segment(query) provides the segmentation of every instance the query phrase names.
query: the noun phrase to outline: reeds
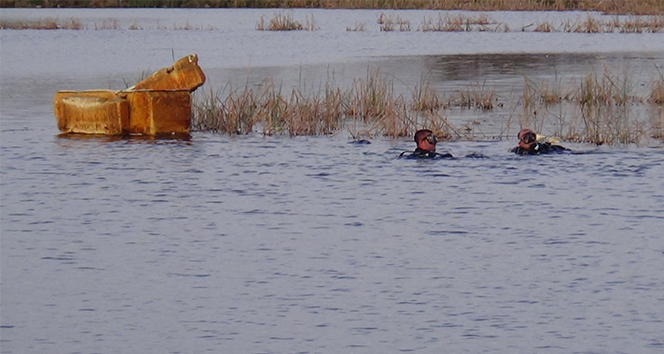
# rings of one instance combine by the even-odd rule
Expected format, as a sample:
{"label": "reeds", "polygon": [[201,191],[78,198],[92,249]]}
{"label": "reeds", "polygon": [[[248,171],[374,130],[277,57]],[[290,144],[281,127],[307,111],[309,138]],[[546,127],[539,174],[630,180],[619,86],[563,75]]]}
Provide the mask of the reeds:
{"label": "reeds", "polygon": [[412,91],[412,99],[409,107],[412,111],[429,112],[435,112],[445,107],[443,100],[439,96],[435,89],[431,87],[429,79],[423,76],[420,80],[420,83]]}
{"label": "reeds", "polygon": [[279,12],[272,18],[267,23],[263,15],[256,24],[256,30],[281,31],[305,30],[312,31],[320,29],[316,24],[312,13],[311,17],[306,16],[304,25],[300,22],[295,20],[292,12],[284,13]]}
{"label": "reeds", "polygon": [[484,82],[482,85],[476,84],[470,84],[470,86],[465,89],[459,91],[452,95],[448,99],[448,106],[454,106],[470,109],[471,108],[475,108],[487,111],[494,109],[495,91],[493,88],[488,88]]}
{"label": "reeds", "polygon": [[[565,19],[558,23],[546,20],[522,26],[518,31],[585,33],[664,33],[664,15],[617,17],[606,19],[590,15],[581,16],[575,20]],[[425,17],[416,30],[426,32],[461,32],[480,31],[507,32],[511,30],[508,24],[493,21],[486,15],[481,13],[477,15],[449,14]],[[303,23],[295,19],[292,12],[279,12],[271,20],[262,15],[255,25],[256,30],[279,31],[308,30],[313,31],[320,29],[313,15],[306,15]],[[48,18],[33,20],[0,20],[0,29],[65,29],[76,30],[89,29],[77,19],[61,20],[57,18]],[[384,32],[403,31],[412,31],[411,21],[398,14],[386,14],[382,12],[377,20],[380,30]],[[153,29],[162,30],[216,30],[214,26],[193,25],[187,22],[183,25],[174,25],[170,27],[158,24],[154,26],[145,26],[135,21],[126,29],[135,30]],[[100,30],[113,30],[122,29],[117,19],[109,19],[93,25],[91,29]],[[367,28],[365,23],[355,23],[355,27],[346,27],[346,31],[363,31]]]}
{"label": "reeds", "polygon": [[613,76],[606,72],[599,77],[594,73],[588,74],[581,82],[577,99],[580,107],[583,124],[583,129],[576,138],[581,141],[593,142],[600,145],[607,142],[630,143],[639,142],[641,132],[630,115],[630,107],[628,103],[635,99],[631,94],[633,87],[627,76]]}
{"label": "reeds", "polygon": [[[579,16],[576,20],[566,19],[558,23],[547,20],[525,25],[519,29],[520,31],[547,32],[588,33],[664,33],[664,15],[642,16],[631,16],[624,18],[616,17],[604,19],[594,15]],[[455,14],[446,13],[435,16],[424,17],[417,31],[430,32],[469,32],[473,31],[510,32],[509,24],[493,21],[485,14],[481,13],[477,15]],[[411,29],[410,22],[397,14],[388,15],[381,13],[377,21],[380,26],[380,30],[385,32],[396,31],[407,31]]]}
{"label": "reeds", "polygon": [[573,82],[568,86],[564,86],[559,79],[552,83],[542,83],[538,85],[528,78],[525,78],[524,92],[521,102],[523,113],[520,125],[532,127],[538,131],[548,126],[559,138],[569,141],[587,142],[597,144],[638,144],[648,140],[647,132],[655,126],[647,127],[648,123],[635,114],[634,108],[648,101],[635,94],[637,85],[628,73],[614,74],[605,69],[601,74],[593,72],[589,73],[577,82]]}
{"label": "reeds", "polygon": [[242,90],[232,90],[227,95],[222,91],[210,92],[202,97],[195,96],[192,114],[192,129],[197,130],[220,132],[231,134],[248,134],[256,129],[265,135],[282,134],[287,134],[291,136],[302,135],[324,135],[341,130],[344,99],[340,90],[327,86],[322,95],[307,94],[297,89],[293,89],[289,95],[282,94],[281,87],[276,86],[271,80],[266,79],[255,90],[246,85]]}
{"label": "reeds", "polygon": [[27,30],[55,30],[59,29],[80,30],[84,28],[81,22],[77,18],[72,18],[63,20],[58,18],[46,17],[48,18],[26,21],[28,20],[0,20],[0,29]]}
{"label": "reeds", "polygon": [[647,99],[648,102],[659,105],[664,105],[664,76],[662,78],[651,83],[651,91]]}
{"label": "reeds", "polygon": [[[438,14],[437,18],[429,17],[425,17],[419,28],[420,31],[428,32],[429,31],[455,32],[484,31],[504,31],[505,28],[508,28],[506,24],[501,24],[490,21],[486,14],[480,14],[476,16],[472,16],[461,14],[452,15],[448,14],[444,16]],[[492,27],[489,25],[496,25]]]}
{"label": "reeds", "polygon": [[[94,29],[97,30],[116,30],[120,28],[119,24],[117,19],[106,19],[108,20],[103,20],[99,26],[96,22],[94,25]],[[132,30],[132,26],[134,26],[138,27],[138,24],[133,24],[128,28]]]}
{"label": "reeds", "polygon": [[225,90],[206,93],[203,97],[195,96],[192,114],[192,129],[197,130],[220,132],[231,134],[244,134],[254,131],[267,135],[279,134],[296,135],[321,135],[333,133],[343,128],[345,124],[352,122],[362,125],[365,131],[373,135],[403,136],[414,132],[403,97],[394,95],[391,82],[377,70],[371,70],[366,78],[355,80],[352,86],[346,90],[327,84],[317,93],[306,93],[297,88],[292,89],[289,94],[282,93],[281,87],[267,79],[255,88],[245,87],[241,90]]}
{"label": "reeds", "polygon": [[[55,30],[59,29],[66,30],[85,30],[89,29],[98,30],[118,30],[123,29],[120,25],[118,20],[110,18],[103,20],[99,23],[95,23],[90,27],[83,25],[81,21],[74,17],[67,19],[63,19],[48,17],[44,19],[28,20],[0,20],[0,29],[27,30]],[[215,30],[216,28],[210,25],[203,27],[199,25],[193,25],[187,22],[183,25],[175,25],[169,27],[158,24],[154,27],[140,25],[136,20],[125,29],[132,30],[149,30],[153,29],[162,30]]]}
{"label": "reeds", "polygon": [[376,23],[380,24],[380,31],[390,32],[395,31],[411,31],[410,21],[401,17],[400,15],[386,15],[385,13],[381,13]]}
{"label": "reeds", "polygon": [[[312,93],[298,87],[285,90],[268,79],[255,86],[246,86],[236,91],[227,87],[223,90],[195,95],[192,116],[192,129],[237,134],[256,132],[267,135],[325,135],[347,129],[352,136],[410,136],[419,128],[429,128],[442,139],[458,139],[471,140],[485,136],[482,130],[484,118],[456,124],[449,122],[448,115],[460,109],[471,109],[479,114],[505,108],[496,95],[489,83],[471,84],[466,88],[444,95],[431,86],[429,79],[424,75],[408,97],[395,93],[393,77],[381,73],[379,69],[368,70],[366,77],[355,79],[349,87],[343,88],[327,83]],[[591,72],[579,80],[564,81],[556,76],[554,80],[541,82],[525,77],[523,91],[516,104],[509,107],[510,115],[517,114],[520,126],[526,126],[546,134],[550,133],[562,140],[600,144],[642,144],[651,138],[664,140],[664,80],[654,81],[650,94],[643,97],[635,94],[639,86],[627,72],[615,74],[606,69],[601,73]],[[648,119],[635,113],[638,106],[652,105]],[[511,118],[507,123],[507,131],[511,125]]]}
{"label": "reeds", "polygon": [[363,22],[361,23],[356,22],[354,26],[355,27],[346,27],[346,31],[361,32],[365,31],[366,25],[367,24]]}

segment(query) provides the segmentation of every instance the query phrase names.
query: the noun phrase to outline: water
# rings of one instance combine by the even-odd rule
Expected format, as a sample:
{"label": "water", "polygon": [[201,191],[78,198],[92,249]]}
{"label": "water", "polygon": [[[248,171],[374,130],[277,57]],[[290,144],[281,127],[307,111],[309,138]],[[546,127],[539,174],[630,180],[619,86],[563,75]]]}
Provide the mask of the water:
{"label": "water", "polygon": [[[162,35],[175,42],[183,53],[198,52],[209,80],[224,82],[224,73],[246,79],[246,63],[227,64],[248,53],[208,47],[213,56],[200,55],[204,47],[190,40],[210,32],[145,31],[2,31],[1,146],[1,353],[334,353],[445,352],[462,353],[660,353],[664,347],[663,297],[664,247],[660,230],[664,219],[664,151],[659,147],[599,147],[567,143],[577,154],[518,158],[506,152],[515,141],[442,142],[438,150],[452,153],[458,159],[434,162],[395,159],[399,152],[415,148],[409,139],[373,139],[370,145],[349,144],[345,131],[330,137],[264,137],[253,134],[237,137],[197,132],[185,140],[126,139],[58,136],[51,108],[52,93],[60,89],[116,88],[124,83],[111,72],[135,76],[134,67],[160,66],[165,53],[154,49]],[[368,61],[388,72],[418,80],[425,62],[442,61],[439,53],[408,53],[408,47],[398,57],[370,58],[359,52],[354,60],[332,50],[326,54],[334,64],[311,58],[304,72],[309,81],[319,80],[331,64],[340,82],[365,72]],[[303,72],[299,64],[282,66],[284,58],[266,57],[266,64],[250,69],[257,78],[272,75],[297,82]],[[511,74],[484,65],[445,79],[459,85],[485,76],[507,84],[515,80]],[[662,53],[623,54],[618,46],[604,55],[646,72]],[[71,48],[95,48],[91,38],[107,36],[104,52],[80,51],[82,61],[70,60]],[[581,60],[569,60],[560,71],[573,76],[586,68]],[[40,45],[53,40],[51,55],[27,55],[21,60],[6,59],[40,51]],[[538,50],[522,60],[537,73]],[[80,10],[80,16],[119,17],[114,13]],[[140,13],[152,18],[179,12],[150,10]],[[640,35],[631,39],[661,46]],[[254,15],[241,18],[252,29]],[[274,36],[246,31],[248,36]],[[320,15],[321,24],[334,21]],[[195,16],[212,16],[199,9]],[[137,41],[122,44],[122,37]]]}

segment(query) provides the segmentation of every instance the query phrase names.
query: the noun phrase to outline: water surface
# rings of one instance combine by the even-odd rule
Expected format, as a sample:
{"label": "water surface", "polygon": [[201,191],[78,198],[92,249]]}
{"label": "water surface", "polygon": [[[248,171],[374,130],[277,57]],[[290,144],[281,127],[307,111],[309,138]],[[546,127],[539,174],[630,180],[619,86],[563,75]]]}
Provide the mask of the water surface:
{"label": "water surface", "polygon": [[[372,139],[369,145],[351,144],[345,131],[329,137],[264,137],[258,134],[236,137],[196,132],[188,139],[155,139],[58,136],[50,101],[58,89],[122,88],[124,78],[136,75],[136,68],[167,66],[172,46],[178,56],[197,51],[212,86],[228,80],[273,76],[295,84],[322,79],[331,66],[340,82],[365,74],[368,63],[380,65],[381,70],[415,82],[430,69],[441,89],[487,78],[515,91],[520,72],[541,73],[553,65],[571,77],[607,61],[649,74],[664,52],[651,36],[588,37],[587,43],[607,48],[590,47],[585,55],[548,55],[535,46],[519,56],[485,55],[499,47],[486,41],[470,49],[428,49],[422,33],[346,33],[338,14],[370,20],[377,12],[337,12],[319,17],[321,32],[288,35],[253,31],[256,15],[271,11],[232,11],[239,21],[227,26],[245,29],[245,43],[271,43],[288,55],[261,55],[258,60],[252,46],[222,42],[224,31],[1,31],[0,181],[1,353],[199,353],[398,353],[659,353],[663,350],[664,250],[660,228],[664,220],[664,151],[659,147],[600,147],[567,143],[577,153],[523,158],[507,154],[514,140],[441,143],[438,150],[452,152],[456,160],[434,161],[397,160],[398,153],[415,148],[409,139]],[[176,15],[206,23],[227,11],[149,10],[135,13],[165,21]],[[336,50],[334,36],[369,36],[377,48],[367,56],[363,44],[344,53]],[[328,36],[328,49],[314,56],[314,48],[293,50],[296,42],[291,36]],[[119,17],[120,11],[77,10],[76,16]],[[479,44],[484,33],[440,35]],[[498,37],[515,44],[528,36],[516,33]],[[396,46],[404,36],[403,49],[385,49],[380,42]],[[323,30],[329,22],[339,24],[333,35]],[[643,42],[655,52],[635,51]],[[289,55],[303,63],[284,63]],[[134,21],[126,11],[122,21]]]}

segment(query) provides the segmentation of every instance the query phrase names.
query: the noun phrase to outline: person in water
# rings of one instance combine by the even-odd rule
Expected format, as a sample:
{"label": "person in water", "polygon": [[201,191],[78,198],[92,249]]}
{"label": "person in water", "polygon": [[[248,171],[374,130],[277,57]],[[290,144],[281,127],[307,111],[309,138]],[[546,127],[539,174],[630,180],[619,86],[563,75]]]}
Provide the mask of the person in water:
{"label": "person in water", "polygon": [[449,158],[453,157],[450,153],[441,154],[436,152],[437,139],[431,130],[423,129],[416,132],[414,136],[414,140],[417,145],[417,147],[415,151],[408,155],[407,156],[408,152],[401,153],[400,158],[415,159],[426,159]]}
{"label": "person in water", "polygon": [[571,150],[559,145],[554,145],[549,142],[538,142],[536,133],[529,129],[522,129],[517,136],[519,140],[518,146],[508,150],[518,155],[534,155],[554,153],[558,153]]}

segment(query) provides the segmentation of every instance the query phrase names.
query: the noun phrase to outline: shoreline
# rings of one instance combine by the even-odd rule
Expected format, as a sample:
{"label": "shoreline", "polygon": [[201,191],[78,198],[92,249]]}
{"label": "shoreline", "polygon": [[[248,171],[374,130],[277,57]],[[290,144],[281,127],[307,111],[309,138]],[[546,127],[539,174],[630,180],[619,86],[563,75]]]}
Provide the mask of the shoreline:
{"label": "shoreline", "polygon": [[339,9],[409,10],[418,9],[424,10],[467,11],[594,11],[609,15],[659,15],[664,14],[664,0],[648,0],[636,2],[629,0],[604,1],[600,0],[578,0],[573,2],[561,0],[546,1],[528,0],[505,1],[499,0],[480,0],[472,1],[450,0],[434,2],[426,0],[282,0],[137,0],[130,1],[116,0],[40,0],[33,1],[27,0],[0,0],[0,8],[257,8],[290,9],[300,8]]}

